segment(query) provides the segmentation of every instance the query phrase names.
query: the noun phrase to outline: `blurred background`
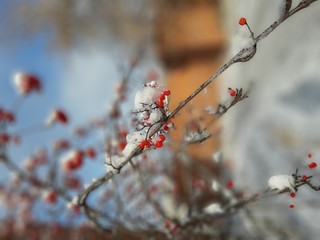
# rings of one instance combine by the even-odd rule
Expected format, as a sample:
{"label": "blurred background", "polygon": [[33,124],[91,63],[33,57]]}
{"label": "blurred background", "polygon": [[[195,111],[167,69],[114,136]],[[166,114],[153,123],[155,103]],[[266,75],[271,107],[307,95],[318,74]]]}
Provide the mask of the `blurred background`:
{"label": "blurred background", "polygon": [[[41,132],[28,135],[21,140],[23,144],[10,150],[13,159],[21,159],[44,143],[48,145],[48,139],[55,139],[72,134],[73,129],[110,112],[110,103],[115,99],[115,86],[133,64],[137,63],[129,82],[128,101],[121,107],[125,117],[130,116],[134,92],[142,86],[146,80],[156,79],[168,86],[172,93],[170,108],[172,110],[225,62],[245,45],[250,35],[247,29],[238,25],[239,17],[245,17],[256,36],[279,17],[280,0],[259,1],[255,0],[183,0],[160,1],[144,0],[120,0],[116,1],[102,0],[89,1],[85,0],[1,0],[0,5],[0,106],[10,110],[17,96],[12,79],[15,72],[24,71],[37,75],[43,83],[43,92],[29,96],[17,112],[17,129],[36,124],[46,119],[52,108],[61,107],[70,115],[71,125],[66,128],[58,127],[52,132]],[[320,6],[318,2],[289,19],[258,46],[257,54],[250,62],[234,66],[196,98],[175,120],[176,130],[171,136],[178,144],[172,144],[173,152],[178,152],[179,143],[184,136],[185,126],[196,121],[203,128],[210,119],[202,110],[208,105],[213,106],[225,101],[228,87],[241,88],[248,92],[249,98],[231,109],[218,124],[210,128],[218,137],[212,138],[200,145],[188,147],[188,153],[192,159],[210,168],[214,151],[223,149],[225,165],[236,186],[246,192],[253,193],[265,189],[270,176],[278,174],[292,174],[298,168],[310,175],[318,175],[318,170],[309,171],[307,153],[312,153],[314,162],[320,158],[320,67],[319,29],[320,19]],[[245,226],[247,236],[276,239],[317,239],[320,233],[318,229],[320,198],[315,191],[302,190],[294,200],[282,197],[253,205],[250,210],[257,220],[255,227]],[[103,153],[97,163],[89,165],[79,173],[85,182],[102,175]],[[2,184],[10,176],[5,168],[1,166]],[[296,207],[293,211],[288,206],[293,200]],[[319,184],[319,177],[314,177],[315,184]],[[41,210],[37,209],[37,214],[41,220]],[[179,175],[183,166],[177,165]],[[300,1],[293,1],[294,7]],[[217,174],[213,166],[212,171]]]}

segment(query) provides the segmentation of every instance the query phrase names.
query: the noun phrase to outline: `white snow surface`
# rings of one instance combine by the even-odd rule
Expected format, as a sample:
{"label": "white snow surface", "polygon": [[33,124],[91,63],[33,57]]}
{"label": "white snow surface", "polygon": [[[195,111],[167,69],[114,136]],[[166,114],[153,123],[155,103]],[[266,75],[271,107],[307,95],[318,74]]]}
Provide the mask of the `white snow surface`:
{"label": "white snow surface", "polygon": [[159,89],[155,81],[153,81],[149,83],[143,88],[136,93],[134,102],[135,106],[135,109],[138,110],[144,109],[144,106],[147,105],[154,103],[162,92],[160,88]]}
{"label": "white snow surface", "polygon": [[218,214],[223,213],[223,209],[222,209],[220,204],[218,203],[213,203],[209,205],[204,209],[204,211],[205,213],[210,214]]}
{"label": "white snow surface", "polygon": [[276,190],[281,191],[289,189],[291,192],[295,192],[295,188],[294,190],[295,185],[295,181],[293,176],[289,175],[277,175],[270,177],[268,181],[268,185],[271,190]]}

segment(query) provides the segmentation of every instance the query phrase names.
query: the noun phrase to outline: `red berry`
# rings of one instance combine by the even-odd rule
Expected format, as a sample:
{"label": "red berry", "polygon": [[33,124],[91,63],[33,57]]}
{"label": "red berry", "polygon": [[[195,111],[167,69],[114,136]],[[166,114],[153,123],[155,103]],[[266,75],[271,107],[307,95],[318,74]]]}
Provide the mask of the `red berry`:
{"label": "red berry", "polygon": [[148,141],[146,141],[145,146],[146,148],[150,148],[151,147],[151,143]]}
{"label": "red berry", "polygon": [[171,94],[170,90],[165,90],[163,93],[164,95],[169,96]]}
{"label": "red berry", "polygon": [[159,97],[159,98],[160,101],[164,101],[165,99],[165,95],[163,94],[162,93]]}
{"label": "red berry", "polygon": [[163,146],[163,142],[161,141],[157,141],[155,144],[155,145],[157,148],[161,148]]}
{"label": "red berry", "polygon": [[304,174],[301,178],[302,181],[307,181],[307,176],[305,175]]}
{"label": "red berry", "polygon": [[243,17],[239,19],[239,24],[242,26],[247,24],[246,18]]}
{"label": "red berry", "polygon": [[63,110],[56,109],[54,112],[54,117],[55,121],[59,122],[63,124],[67,124],[68,122],[68,118],[65,112],[61,111]]}
{"label": "red berry", "polygon": [[8,134],[4,133],[0,133],[0,143],[5,144],[9,142],[10,138],[10,136]]}
{"label": "red berry", "polygon": [[118,149],[121,151],[125,149],[123,148],[125,148],[127,144],[126,140],[122,140],[124,141],[120,141],[118,145]]}
{"label": "red berry", "polygon": [[165,228],[169,228],[171,224],[171,221],[167,219],[166,219],[164,223]]}
{"label": "red berry", "polygon": [[96,153],[94,149],[92,148],[87,148],[85,152],[86,156],[91,159],[94,159],[96,157]]}
{"label": "red berry", "polygon": [[307,156],[308,158],[312,158],[313,156],[313,154],[312,153],[308,153]]}
{"label": "red berry", "polygon": [[290,197],[293,198],[297,197],[296,196],[296,195],[293,191],[291,194],[290,192]]}
{"label": "red berry", "polygon": [[29,94],[30,92],[35,91],[40,92],[41,90],[41,85],[40,81],[36,76],[25,73],[17,73],[14,77],[14,81],[20,93],[25,94]]}
{"label": "red berry", "polygon": [[53,190],[51,191],[46,193],[44,197],[44,200],[47,202],[45,203],[51,204],[55,204],[57,200],[57,193]]}
{"label": "red berry", "polygon": [[146,146],[146,141],[145,140],[141,142],[140,143],[138,146],[141,150],[142,149]]}
{"label": "red berry", "polygon": [[54,149],[57,150],[66,150],[70,148],[70,145],[68,141],[63,139],[59,140],[57,140],[54,144]]}
{"label": "red berry", "polygon": [[75,164],[76,168],[80,168],[82,166],[83,162],[83,156],[82,152],[78,151],[75,153],[75,155],[73,159],[73,163]]}
{"label": "red berry", "polygon": [[162,142],[166,140],[166,137],[162,134],[161,133],[158,137],[160,142],[161,141]]}
{"label": "red berry", "polygon": [[148,115],[143,119],[147,121],[148,119],[149,121],[150,116],[151,115]]}
{"label": "red berry", "polygon": [[170,130],[169,129],[168,125],[166,125],[162,128],[166,131]]}
{"label": "red berry", "polygon": [[288,207],[292,208],[296,207],[292,204]]}
{"label": "red berry", "polygon": [[317,163],[313,162],[312,162],[307,166],[311,169],[316,168],[317,167]]}
{"label": "red berry", "polygon": [[157,101],[157,105],[160,109],[161,108],[164,106],[164,102],[162,101]]}
{"label": "red berry", "polygon": [[236,91],[229,87],[228,89],[230,96],[234,97],[235,95],[236,97]]}
{"label": "red berry", "polygon": [[229,188],[233,188],[234,186],[234,182],[230,180],[226,183],[226,187]]}

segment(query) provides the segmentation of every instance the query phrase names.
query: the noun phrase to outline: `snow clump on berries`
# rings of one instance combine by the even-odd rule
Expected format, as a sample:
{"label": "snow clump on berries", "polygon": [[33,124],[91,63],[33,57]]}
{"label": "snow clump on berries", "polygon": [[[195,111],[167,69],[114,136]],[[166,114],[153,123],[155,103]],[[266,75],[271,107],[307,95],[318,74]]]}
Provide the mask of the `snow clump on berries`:
{"label": "snow clump on berries", "polygon": [[268,185],[271,190],[276,190],[280,191],[289,190],[292,192],[295,192],[295,180],[293,176],[289,175],[276,175],[271,177],[270,177],[268,181]]}

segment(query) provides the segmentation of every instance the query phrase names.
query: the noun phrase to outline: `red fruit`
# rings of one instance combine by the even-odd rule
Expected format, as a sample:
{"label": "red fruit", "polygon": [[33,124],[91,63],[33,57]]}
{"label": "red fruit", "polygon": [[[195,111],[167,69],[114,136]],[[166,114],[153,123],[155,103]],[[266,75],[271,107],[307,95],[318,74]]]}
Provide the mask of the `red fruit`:
{"label": "red fruit", "polygon": [[81,185],[81,182],[79,178],[74,176],[70,176],[72,177],[67,177],[65,180],[65,184],[68,188],[75,189],[79,189]]}
{"label": "red fruit", "polygon": [[91,159],[94,159],[96,157],[96,153],[94,149],[92,148],[87,148],[85,151],[86,156]]}
{"label": "red fruit", "polygon": [[59,122],[63,124],[67,124],[68,122],[68,118],[66,114],[66,113],[61,110],[57,110],[59,109],[55,110],[54,111],[54,117],[55,121]]}
{"label": "red fruit", "polygon": [[162,93],[166,96],[169,96],[171,94],[170,90],[166,90]]}
{"label": "red fruit", "polygon": [[70,145],[68,141],[66,140],[60,139],[62,140],[57,140],[54,144],[54,149],[57,150],[66,150],[70,148]]}
{"label": "red fruit", "polygon": [[307,156],[308,158],[312,158],[313,156],[313,154],[312,153],[308,153]]}
{"label": "red fruit", "polygon": [[292,204],[288,207],[292,208],[296,207]]}
{"label": "red fruit", "polygon": [[157,148],[161,148],[163,146],[163,142],[161,141],[157,141],[155,144],[155,145]]}
{"label": "red fruit", "polygon": [[311,169],[316,168],[317,167],[317,163],[313,162],[312,162],[307,166]]}
{"label": "red fruit", "polygon": [[228,89],[230,96],[234,97],[235,95],[236,97],[236,91],[229,87]]}
{"label": "red fruit", "polygon": [[293,191],[291,194],[290,192],[290,197],[293,198],[297,197],[296,196],[296,195]]}
{"label": "red fruit", "polygon": [[150,116],[151,115],[148,115],[143,119],[147,121],[148,119],[149,121]]}
{"label": "red fruit", "polygon": [[77,168],[76,164],[71,160],[73,159],[70,159],[66,161],[65,164],[65,169],[68,171],[72,171],[76,169]]}
{"label": "red fruit", "polygon": [[57,201],[57,193],[53,190],[49,192],[48,192],[44,195],[44,199],[46,203],[51,204],[55,204]]}
{"label": "red fruit", "polygon": [[24,94],[28,94],[32,92],[33,91],[41,91],[41,85],[40,81],[36,76],[24,73],[17,73],[14,77],[14,81],[20,93]]}
{"label": "red fruit", "polygon": [[230,180],[226,183],[226,187],[229,188],[233,188],[234,186],[234,182]]}
{"label": "red fruit", "polygon": [[141,150],[142,149],[146,146],[146,141],[145,140],[141,142],[140,143],[138,146]]}
{"label": "red fruit", "polygon": [[[15,115],[13,113],[9,112],[3,112],[2,118],[10,123],[13,123],[15,120]],[[1,116],[0,119],[1,121]]]}
{"label": "red fruit", "polygon": [[75,155],[72,161],[73,161],[76,167],[77,168],[81,167],[83,163],[83,154],[79,151],[78,150],[75,154]]}
{"label": "red fruit", "polygon": [[124,148],[125,148],[127,144],[126,140],[122,140],[124,141],[120,141],[118,145],[118,147],[120,151],[124,150]]}
{"label": "red fruit", "polygon": [[10,136],[8,134],[4,133],[0,133],[0,142],[1,144],[5,144],[9,142],[10,138]]}
{"label": "red fruit", "polygon": [[166,219],[164,223],[165,228],[170,228],[171,222],[170,220]]}
{"label": "red fruit", "polygon": [[150,148],[151,147],[151,143],[148,141],[146,141],[145,146],[146,148]]}
{"label": "red fruit", "polygon": [[168,125],[166,125],[162,128],[166,131],[170,130],[169,129]]}
{"label": "red fruit", "polygon": [[164,101],[165,99],[165,95],[163,94],[162,93],[159,97],[159,98],[160,101]]}
{"label": "red fruit", "polygon": [[158,137],[160,142],[161,141],[162,142],[166,140],[166,137],[162,134],[161,133]]}
{"label": "red fruit", "polygon": [[305,175],[304,174],[301,178],[302,181],[307,181],[307,176]]}
{"label": "red fruit", "polygon": [[156,103],[159,108],[162,108],[164,106],[164,102],[162,101],[157,101],[157,103]]}
{"label": "red fruit", "polygon": [[241,25],[242,26],[247,24],[246,18],[243,17],[239,19],[239,25]]}

